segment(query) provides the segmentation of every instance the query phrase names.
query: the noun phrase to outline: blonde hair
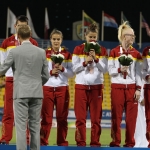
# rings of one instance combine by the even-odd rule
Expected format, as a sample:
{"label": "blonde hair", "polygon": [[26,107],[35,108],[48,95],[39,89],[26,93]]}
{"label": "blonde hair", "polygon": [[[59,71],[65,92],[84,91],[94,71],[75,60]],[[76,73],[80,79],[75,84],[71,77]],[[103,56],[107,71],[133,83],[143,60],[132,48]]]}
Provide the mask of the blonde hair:
{"label": "blonde hair", "polygon": [[118,39],[121,44],[122,40],[122,34],[124,30],[128,29],[132,29],[133,30],[129,24],[129,23],[130,22],[126,21],[124,22],[119,26],[118,31]]}

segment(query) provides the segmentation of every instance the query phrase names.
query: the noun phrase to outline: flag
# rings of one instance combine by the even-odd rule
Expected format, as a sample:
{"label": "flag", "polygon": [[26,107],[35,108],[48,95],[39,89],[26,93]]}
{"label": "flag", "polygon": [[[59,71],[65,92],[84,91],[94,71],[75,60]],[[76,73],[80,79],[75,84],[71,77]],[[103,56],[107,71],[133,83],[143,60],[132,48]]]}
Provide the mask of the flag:
{"label": "flag", "polygon": [[140,12],[140,22],[139,35],[139,48],[141,48],[142,42],[142,28],[146,28],[147,35],[150,36],[150,29],[148,24],[142,14],[142,12]]}
{"label": "flag", "polygon": [[124,14],[125,13],[121,12],[121,24],[126,21],[128,21],[128,25],[131,26],[128,20]]}
{"label": "flag", "polygon": [[126,21],[128,21],[123,12],[121,12],[121,24]]}
{"label": "flag", "polygon": [[104,37],[104,26],[109,27],[118,28],[118,25],[114,17],[111,16],[105,13],[104,12],[103,10],[102,12],[102,16],[101,29],[101,41],[103,41]]}
{"label": "flag", "polygon": [[6,33],[6,39],[8,36],[8,28],[12,29],[10,31],[11,34],[15,34],[16,30],[15,32],[15,27],[16,17],[14,13],[8,8],[7,11],[7,20]]}
{"label": "flag", "polygon": [[89,25],[93,23],[93,22],[97,22],[94,20],[83,11],[82,12],[82,40],[84,40],[84,34]]}
{"label": "flag", "polygon": [[142,28],[146,28],[147,35],[150,36],[150,29],[148,24],[144,18],[142,14],[142,20],[141,25],[142,23]]}
{"label": "flag", "polygon": [[49,20],[47,8],[45,8],[45,18],[44,31],[44,38],[47,39],[48,39],[48,30],[50,29]]}
{"label": "flag", "polygon": [[105,13],[104,14],[104,26],[116,28],[118,28],[118,25],[114,17],[111,16]]}
{"label": "flag", "polygon": [[28,8],[27,9],[26,15],[28,19],[28,25],[29,25],[31,29],[33,39],[34,38],[39,38],[36,33],[34,29],[34,28],[30,14]]}
{"label": "flag", "polygon": [[83,15],[84,25],[84,27],[88,28],[87,27],[94,22],[97,22],[94,20],[83,11]]}

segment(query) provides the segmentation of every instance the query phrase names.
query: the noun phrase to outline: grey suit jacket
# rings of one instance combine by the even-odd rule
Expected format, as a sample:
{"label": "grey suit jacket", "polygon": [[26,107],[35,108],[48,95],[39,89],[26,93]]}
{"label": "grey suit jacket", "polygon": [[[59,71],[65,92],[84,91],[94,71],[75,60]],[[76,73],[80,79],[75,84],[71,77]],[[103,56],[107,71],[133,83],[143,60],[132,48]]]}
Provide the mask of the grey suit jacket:
{"label": "grey suit jacket", "polygon": [[3,65],[0,66],[0,75],[4,75],[9,68],[12,67],[13,72],[14,76],[13,81],[14,79],[13,99],[22,98],[43,98],[43,94],[42,85],[44,85],[47,81],[49,78],[48,68],[48,64],[46,58],[45,50],[42,49],[36,46],[35,46],[28,41],[25,41],[19,46],[15,48],[11,49]]}

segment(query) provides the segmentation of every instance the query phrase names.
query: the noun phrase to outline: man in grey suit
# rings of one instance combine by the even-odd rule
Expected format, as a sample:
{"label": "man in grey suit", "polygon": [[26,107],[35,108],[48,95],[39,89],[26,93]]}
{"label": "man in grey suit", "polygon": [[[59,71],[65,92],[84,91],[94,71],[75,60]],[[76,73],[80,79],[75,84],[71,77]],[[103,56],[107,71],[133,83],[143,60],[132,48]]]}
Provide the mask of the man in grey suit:
{"label": "man in grey suit", "polygon": [[8,55],[3,65],[0,66],[0,75],[4,75],[7,70],[8,70],[11,66],[13,71],[14,77],[14,86],[13,97],[14,101],[13,104],[15,120],[16,134],[16,140],[17,150],[25,150],[27,149],[26,140],[26,135],[27,121],[28,123],[31,137],[30,144],[30,150],[40,150],[40,119],[42,103],[43,95],[42,85],[44,85],[47,81],[49,79],[48,66],[46,59],[46,55],[44,50],[30,43],[29,39],[31,35],[31,31],[29,26],[27,25],[23,25],[25,26],[20,26],[17,32],[19,41],[20,41],[21,45],[11,50]]}

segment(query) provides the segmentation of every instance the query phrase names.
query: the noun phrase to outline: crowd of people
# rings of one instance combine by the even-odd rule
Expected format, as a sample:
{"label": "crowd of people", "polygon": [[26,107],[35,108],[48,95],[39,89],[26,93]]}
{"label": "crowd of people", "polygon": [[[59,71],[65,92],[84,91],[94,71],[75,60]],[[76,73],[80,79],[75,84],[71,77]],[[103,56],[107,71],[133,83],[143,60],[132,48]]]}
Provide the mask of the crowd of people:
{"label": "crowd of people", "polygon": [[103,89],[104,73],[108,72],[110,76],[111,82],[111,136],[112,140],[109,145],[111,147],[121,147],[121,131],[120,126],[121,124],[123,111],[125,111],[125,142],[124,147],[150,147],[150,91],[150,47],[146,47],[143,51],[142,54],[132,46],[135,40],[134,30],[129,25],[127,21],[122,23],[118,29],[118,39],[120,43],[117,47],[113,48],[108,56],[106,48],[98,43],[99,30],[96,23],[90,24],[85,33],[85,41],[82,45],[77,45],[74,50],[72,55],[65,46],[62,46],[63,36],[62,32],[56,29],[52,30],[50,37],[51,46],[45,50],[38,47],[38,43],[32,37],[32,32],[28,24],[28,18],[22,15],[17,18],[15,26],[16,30],[16,34],[9,37],[2,42],[0,49],[0,58],[1,62],[0,71],[0,76],[5,76],[5,89],[4,112],[2,120],[2,136],[0,139],[1,144],[8,144],[12,140],[13,125],[15,121],[16,133],[16,144],[18,150],[24,150],[28,144],[34,150],[39,150],[41,145],[49,145],[48,139],[51,131],[54,106],[56,109],[57,133],[56,142],[58,146],[70,146],[67,140],[68,124],[67,120],[69,108],[69,88],[68,79],[75,76],[75,80],[74,111],[76,119],[75,141],[77,146],[86,146],[86,123],[87,113],[89,110],[91,123],[91,128],[90,147],[100,147],[102,143],[100,143],[103,95]]}

